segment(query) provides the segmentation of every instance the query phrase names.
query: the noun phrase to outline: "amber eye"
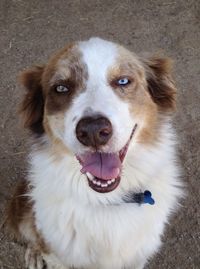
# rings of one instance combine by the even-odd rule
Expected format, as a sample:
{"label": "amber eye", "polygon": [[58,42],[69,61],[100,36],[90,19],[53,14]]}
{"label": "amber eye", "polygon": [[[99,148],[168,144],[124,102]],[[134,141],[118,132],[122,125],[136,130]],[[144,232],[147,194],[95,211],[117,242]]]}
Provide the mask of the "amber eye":
{"label": "amber eye", "polygon": [[117,85],[121,86],[125,86],[129,84],[130,84],[130,80],[129,79],[125,77],[126,78],[122,78],[117,81]]}
{"label": "amber eye", "polygon": [[61,93],[65,93],[69,91],[69,90],[66,86],[62,85],[57,85],[59,86],[56,86],[55,90],[57,91],[55,92]]}

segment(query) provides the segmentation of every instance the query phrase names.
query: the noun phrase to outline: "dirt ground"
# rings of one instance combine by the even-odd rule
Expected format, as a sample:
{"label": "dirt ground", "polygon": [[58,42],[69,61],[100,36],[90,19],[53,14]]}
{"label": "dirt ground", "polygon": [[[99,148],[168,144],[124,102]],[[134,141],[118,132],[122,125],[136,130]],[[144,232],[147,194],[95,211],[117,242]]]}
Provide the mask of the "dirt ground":
{"label": "dirt ground", "polygon": [[[179,212],[172,218],[171,225],[167,227],[163,240],[164,244],[161,250],[146,268],[151,269],[200,269],[200,188],[199,184],[200,168],[200,156],[199,152],[200,140],[200,21],[200,0],[144,0],[140,1],[134,0],[56,0],[0,0],[0,94],[0,191],[0,219],[2,223],[5,205],[12,192],[12,188],[16,183],[26,172],[27,134],[21,126],[16,112],[16,108],[22,93],[17,85],[16,76],[21,70],[35,63],[45,62],[49,55],[69,41],[83,39],[93,36],[98,36],[122,43],[137,53],[146,51],[150,52],[163,51],[174,59],[175,65],[174,70],[178,88],[178,109],[174,119],[174,124],[177,130],[179,143],[178,150],[180,162],[184,169],[183,179],[187,186],[188,194]],[[23,246],[15,241],[0,230],[0,269],[23,268]]]}

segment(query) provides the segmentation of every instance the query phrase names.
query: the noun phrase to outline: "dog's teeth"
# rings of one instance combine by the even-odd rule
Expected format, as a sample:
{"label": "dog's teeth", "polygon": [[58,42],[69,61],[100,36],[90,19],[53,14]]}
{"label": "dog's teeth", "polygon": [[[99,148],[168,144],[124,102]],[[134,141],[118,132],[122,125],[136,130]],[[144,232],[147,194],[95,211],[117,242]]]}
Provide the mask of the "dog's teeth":
{"label": "dog's teeth", "polygon": [[101,183],[101,181],[95,180],[95,177],[91,174],[88,172],[86,174],[88,178],[93,184],[97,186],[101,187],[105,188],[103,187],[108,187],[110,185],[115,182],[116,179],[112,179],[105,182],[107,183]]}
{"label": "dog's teeth", "polygon": [[86,174],[89,180],[92,181],[93,181],[94,177],[94,176],[87,172]]}

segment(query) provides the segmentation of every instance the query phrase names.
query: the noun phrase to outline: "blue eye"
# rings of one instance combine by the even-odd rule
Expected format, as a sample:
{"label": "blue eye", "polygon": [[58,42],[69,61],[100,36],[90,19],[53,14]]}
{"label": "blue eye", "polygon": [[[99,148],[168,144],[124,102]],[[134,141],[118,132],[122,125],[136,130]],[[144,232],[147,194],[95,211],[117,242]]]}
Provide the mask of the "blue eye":
{"label": "blue eye", "polygon": [[59,93],[68,92],[69,90],[67,87],[62,85],[58,85],[57,87],[56,85],[56,91]]}
{"label": "blue eye", "polygon": [[122,78],[118,80],[117,83],[117,84],[121,86],[125,86],[130,83],[130,80],[127,78]]}

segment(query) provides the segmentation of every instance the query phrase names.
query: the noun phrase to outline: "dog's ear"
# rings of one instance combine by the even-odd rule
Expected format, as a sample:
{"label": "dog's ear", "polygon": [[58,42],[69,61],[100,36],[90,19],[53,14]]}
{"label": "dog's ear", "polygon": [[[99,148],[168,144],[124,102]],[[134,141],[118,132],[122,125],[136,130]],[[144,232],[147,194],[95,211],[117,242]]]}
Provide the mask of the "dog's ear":
{"label": "dog's ear", "polygon": [[25,87],[26,91],[26,93],[23,99],[19,109],[19,112],[22,116],[24,124],[25,127],[30,129],[33,133],[37,134],[41,134],[44,132],[43,123],[44,101],[42,89],[42,83],[41,83],[43,71],[44,71],[44,66],[35,66],[21,73],[19,77],[19,82]]}
{"label": "dog's ear", "polygon": [[160,110],[163,111],[172,111],[175,109],[176,105],[176,88],[174,84],[174,82],[171,75],[172,67],[172,63],[171,59],[164,57],[155,56],[150,58],[146,59],[143,60],[145,69],[146,71],[146,75],[148,90],[154,102],[158,105]]}

